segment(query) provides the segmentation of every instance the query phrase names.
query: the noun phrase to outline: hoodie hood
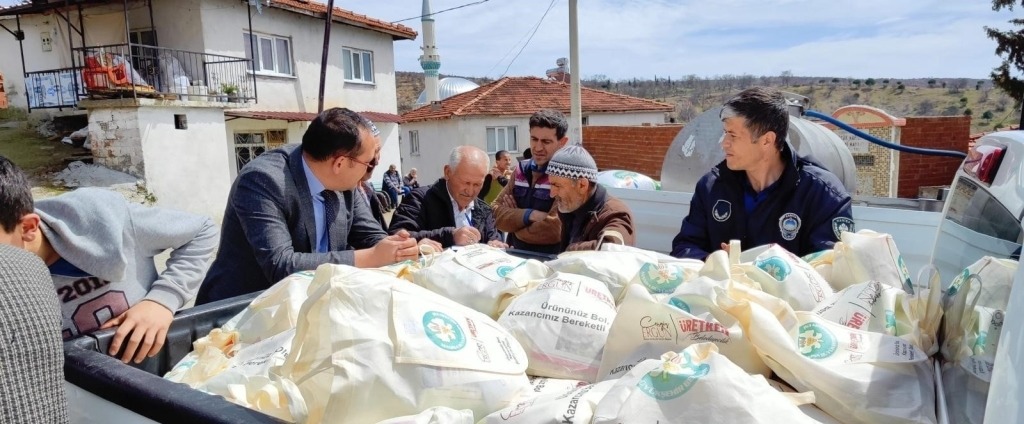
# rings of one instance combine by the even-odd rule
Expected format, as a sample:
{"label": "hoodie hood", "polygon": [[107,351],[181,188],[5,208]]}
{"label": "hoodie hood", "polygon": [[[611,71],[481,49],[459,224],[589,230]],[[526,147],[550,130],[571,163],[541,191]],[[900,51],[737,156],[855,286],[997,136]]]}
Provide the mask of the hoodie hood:
{"label": "hoodie hood", "polygon": [[107,281],[120,281],[124,279],[128,263],[126,255],[130,250],[125,248],[126,235],[131,233],[130,224],[127,200],[120,194],[106,189],[90,188],[83,188],[49,199],[40,200],[35,203],[36,212],[40,215],[42,232],[56,253],[69,262],[87,273]]}

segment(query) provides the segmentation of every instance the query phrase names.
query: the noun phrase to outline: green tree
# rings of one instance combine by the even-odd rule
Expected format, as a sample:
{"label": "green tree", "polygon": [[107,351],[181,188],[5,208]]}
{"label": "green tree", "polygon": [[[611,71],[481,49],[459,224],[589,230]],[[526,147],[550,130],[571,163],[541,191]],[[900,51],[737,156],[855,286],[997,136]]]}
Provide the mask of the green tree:
{"label": "green tree", "polygon": [[855,88],[859,88],[861,81],[860,79],[854,79],[856,80],[852,80],[851,83],[854,87]]}
{"label": "green tree", "polygon": [[[996,41],[997,45],[995,52],[1003,61],[999,66],[993,69],[991,76],[994,84],[1018,102],[1024,101],[1024,81],[1014,76],[1024,70],[1024,19],[1016,18],[1008,22],[1016,28],[1004,31],[986,26],[985,30],[988,37]],[[992,9],[997,12],[1005,8],[1011,11],[1017,2],[1016,0],[992,0]],[[1020,123],[1024,124],[1024,114],[1022,114]],[[1024,1],[1020,1],[1023,6]]]}
{"label": "green tree", "polygon": [[936,80],[935,79],[931,79],[927,81],[929,88],[934,88],[935,84],[936,84]]}
{"label": "green tree", "polygon": [[966,106],[969,100],[967,97],[961,97],[959,100],[961,106]]}
{"label": "green tree", "polygon": [[987,120],[991,120],[994,116],[992,112],[987,110],[982,114],[981,118]]}
{"label": "green tree", "polygon": [[970,108],[968,108],[964,110],[963,114],[966,116],[972,116],[973,112]]}
{"label": "green tree", "polygon": [[876,82],[876,80],[872,78],[867,78],[864,82],[865,85],[869,87],[872,87]]}

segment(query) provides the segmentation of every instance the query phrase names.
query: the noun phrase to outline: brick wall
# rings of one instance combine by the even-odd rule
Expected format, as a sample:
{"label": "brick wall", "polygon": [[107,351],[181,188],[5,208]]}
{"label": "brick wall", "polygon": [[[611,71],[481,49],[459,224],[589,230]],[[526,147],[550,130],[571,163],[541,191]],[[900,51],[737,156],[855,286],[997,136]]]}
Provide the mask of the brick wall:
{"label": "brick wall", "polygon": [[672,142],[681,130],[683,125],[661,125],[657,126],[584,126],[583,131],[583,145],[593,156],[600,170],[616,169],[631,170],[648,176],[659,181],[664,158]]}
{"label": "brick wall", "polygon": [[[965,116],[956,117],[906,117],[906,125],[902,128],[901,145],[967,152],[970,133],[970,118]],[[938,157],[907,153],[899,153],[899,164],[898,198],[917,198],[919,186],[943,186],[951,183],[961,160],[956,158]]]}

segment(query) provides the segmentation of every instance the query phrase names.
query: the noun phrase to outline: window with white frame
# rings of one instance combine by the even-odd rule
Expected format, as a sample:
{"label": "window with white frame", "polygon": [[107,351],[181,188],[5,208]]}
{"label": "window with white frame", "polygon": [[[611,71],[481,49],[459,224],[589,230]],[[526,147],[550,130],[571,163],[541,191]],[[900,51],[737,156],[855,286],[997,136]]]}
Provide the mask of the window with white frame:
{"label": "window with white frame", "polygon": [[243,166],[258,156],[269,150],[286,144],[287,140],[287,130],[268,130],[266,131],[238,132],[234,133],[234,147],[236,159],[236,169],[241,170]]}
{"label": "window with white frame", "polygon": [[243,32],[243,41],[246,58],[251,60],[250,71],[254,65],[257,73],[287,75],[293,75],[291,42],[289,38],[253,33]]}
{"label": "window with white frame", "polygon": [[409,136],[410,154],[413,156],[420,156],[420,150],[419,137],[418,130],[409,130]]}
{"label": "window with white frame", "polygon": [[344,81],[366,83],[374,83],[373,62],[373,53],[370,51],[361,50],[350,48],[342,48],[344,75]]}
{"label": "window with white frame", "polygon": [[499,127],[486,127],[487,147],[487,153],[495,153],[501,150],[505,150],[511,152],[518,152],[518,146],[516,136],[516,126],[503,126]]}

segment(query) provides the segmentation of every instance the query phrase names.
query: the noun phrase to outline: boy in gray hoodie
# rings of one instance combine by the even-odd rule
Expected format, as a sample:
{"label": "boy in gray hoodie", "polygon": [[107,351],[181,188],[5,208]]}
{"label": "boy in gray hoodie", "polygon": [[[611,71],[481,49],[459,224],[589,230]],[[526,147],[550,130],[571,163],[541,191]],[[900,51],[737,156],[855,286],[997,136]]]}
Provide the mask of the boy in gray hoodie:
{"label": "boy in gray hoodie", "polygon": [[[62,335],[67,339],[98,330],[118,326],[110,347],[110,354],[115,355],[124,347],[122,362],[140,362],[146,357],[156,355],[163,346],[168,328],[176,311],[193,298],[206,273],[217,245],[218,229],[209,218],[185,212],[130,203],[121,195],[108,189],[82,188],[72,192],[36,202],[34,212],[24,209],[25,199],[14,202],[18,207],[0,203],[0,215],[16,214],[13,232],[5,223],[6,240],[0,240],[37,254],[48,267],[61,305],[63,318]],[[163,273],[157,273],[154,257],[168,249],[172,250]],[[8,160],[0,155],[0,173],[14,166],[4,166]],[[14,180],[0,174],[0,185]],[[9,221],[11,217],[0,217],[0,221]]]}

